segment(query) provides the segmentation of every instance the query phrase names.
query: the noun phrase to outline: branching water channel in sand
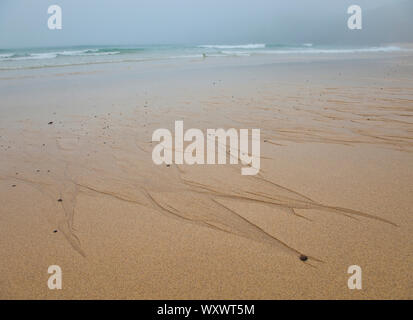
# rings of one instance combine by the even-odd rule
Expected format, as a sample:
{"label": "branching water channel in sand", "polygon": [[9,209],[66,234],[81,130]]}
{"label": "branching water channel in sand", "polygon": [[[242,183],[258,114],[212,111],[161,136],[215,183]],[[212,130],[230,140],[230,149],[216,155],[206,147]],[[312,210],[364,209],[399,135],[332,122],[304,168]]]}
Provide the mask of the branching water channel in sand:
{"label": "branching water channel in sand", "polygon": [[322,258],[313,257],[290,245],[275,235],[269,233],[262,227],[245,218],[242,213],[231,207],[230,202],[258,204],[275,208],[288,215],[311,222],[308,216],[301,214],[301,211],[313,209],[354,219],[367,218],[395,226],[393,222],[359,211],[321,203],[266,178],[265,171],[256,176],[241,176],[238,168],[226,166],[216,166],[212,168],[203,168],[180,165],[157,167],[151,161],[151,141],[145,141],[148,131],[141,126],[137,129],[125,120],[113,121],[107,126],[108,118],[104,120],[105,126],[101,130],[96,124],[102,125],[102,119],[91,117],[82,120],[80,128],[75,121],[70,129],[51,124],[47,128],[35,129],[27,125],[8,136],[14,147],[2,153],[2,167],[0,178],[15,184],[22,183],[40,192],[43,196],[38,201],[46,204],[56,216],[58,227],[72,247],[83,257],[87,257],[87,252],[83,249],[81,238],[77,234],[74,221],[76,212],[76,204],[80,194],[94,196],[109,197],[117,201],[128,202],[140,209],[149,210],[183,222],[193,224],[268,244],[279,250],[313,264],[322,262]]}

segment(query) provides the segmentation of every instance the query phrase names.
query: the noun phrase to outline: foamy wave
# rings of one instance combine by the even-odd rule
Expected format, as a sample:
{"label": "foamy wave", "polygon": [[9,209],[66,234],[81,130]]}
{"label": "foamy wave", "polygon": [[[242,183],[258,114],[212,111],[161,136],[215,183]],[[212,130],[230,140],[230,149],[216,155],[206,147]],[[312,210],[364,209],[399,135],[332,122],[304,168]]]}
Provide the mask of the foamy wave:
{"label": "foamy wave", "polygon": [[57,52],[57,55],[68,56],[94,56],[109,55],[113,55],[120,54],[120,51],[101,51],[98,49],[88,49],[86,50],[81,50],[69,51]]}
{"label": "foamy wave", "polygon": [[0,61],[14,61],[33,60],[54,59],[60,56],[103,56],[120,54],[120,51],[101,51],[98,49],[88,49],[86,50],[78,50],[66,51],[48,52],[40,53],[20,54],[13,53],[5,54],[0,54]]}
{"label": "foamy wave", "polygon": [[352,53],[357,53],[380,52],[391,52],[402,51],[403,49],[399,47],[389,46],[391,47],[382,47],[360,48],[338,49],[300,49],[278,50],[265,50],[258,52],[261,54],[329,54]]}
{"label": "foamy wave", "polygon": [[4,59],[7,60],[17,61],[24,60],[34,60],[49,59],[53,59],[57,57],[57,54],[55,53],[33,53],[33,54],[21,56],[17,55],[13,55],[12,57]]}
{"label": "foamy wave", "polygon": [[218,49],[261,49],[266,48],[266,44],[248,44],[244,45],[202,45],[198,46],[199,48]]}
{"label": "foamy wave", "polygon": [[237,51],[222,51],[223,54],[229,56],[250,56],[251,54],[247,52]]}
{"label": "foamy wave", "polygon": [[42,53],[22,54],[12,54],[4,55],[0,55],[0,61],[15,61],[34,60],[53,59],[57,57],[57,55],[58,54],[50,52],[52,53]]}
{"label": "foamy wave", "polygon": [[8,53],[6,54],[0,54],[0,60],[3,59],[12,57],[14,54],[12,53]]}

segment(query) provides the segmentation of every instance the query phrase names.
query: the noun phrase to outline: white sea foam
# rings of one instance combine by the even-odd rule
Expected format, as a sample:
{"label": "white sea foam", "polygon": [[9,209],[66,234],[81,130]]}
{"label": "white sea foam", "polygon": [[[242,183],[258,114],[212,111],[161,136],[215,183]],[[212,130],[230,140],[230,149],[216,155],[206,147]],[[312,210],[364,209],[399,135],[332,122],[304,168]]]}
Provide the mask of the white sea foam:
{"label": "white sea foam", "polygon": [[312,48],[298,49],[291,49],[269,50],[263,50],[258,53],[263,54],[329,54],[352,53],[358,53],[381,52],[395,52],[405,50],[401,48],[393,46],[386,47],[376,47],[362,48],[328,49],[316,49]]}
{"label": "white sea foam", "polygon": [[14,54],[15,53],[8,53],[6,54],[0,54],[0,60],[3,59],[12,57]]}
{"label": "white sea foam", "polygon": [[96,56],[113,55],[120,54],[120,51],[106,51],[100,52],[99,49],[89,49],[85,50],[65,51],[55,53],[58,55],[67,56]]}
{"label": "white sea foam", "polygon": [[57,57],[57,54],[55,53],[49,52],[51,53],[33,53],[29,55],[25,56],[18,56],[10,58],[9,60],[13,60],[17,61],[22,60],[38,60],[49,59],[53,59]]}
{"label": "white sea foam", "polygon": [[237,51],[222,51],[223,54],[229,56],[250,56],[251,54],[247,52]]}
{"label": "white sea foam", "polygon": [[266,44],[247,44],[243,45],[202,45],[198,46],[199,48],[216,49],[261,49],[266,48]]}
{"label": "white sea foam", "polygon": [[120,54],[120,51],[99,51],[99,49],[88,49],[86,50],[73,50],[50,52],[36,53],[24,54],[10,53],[4,54],[0,54],[0,61],[14,61],[35,60],[41,60],[54,59],[60,56],[103,56]]}

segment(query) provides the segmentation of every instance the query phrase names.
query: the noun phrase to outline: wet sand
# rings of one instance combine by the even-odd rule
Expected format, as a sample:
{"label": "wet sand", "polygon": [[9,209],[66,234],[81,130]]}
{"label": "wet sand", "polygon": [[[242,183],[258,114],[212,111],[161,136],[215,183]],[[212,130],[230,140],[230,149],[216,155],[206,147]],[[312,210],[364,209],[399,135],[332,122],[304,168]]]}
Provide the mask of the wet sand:
{"label": "wet sand", "polygon": [[[412,286],[413,126],[413,56],[411,52],[321,56],[209,58],[205,60],[159,61],[11,71],[0,72],[0,299],[92,299],[97,298],[130,299],[343,299],[413,298]],[[258,176],[241,176],[240,165],[191,166],[185,165],[157,166],[152,163],[152,132],[159,128],[173,129],[175,120],[183,120],[185,129],[194,128],[261,128],[261,170]],[[47,286],[47,267],[58,264],[63,270],[63,291],[50,291]],[[358,264],[363,269],[363,290],[348,290],[347,267]],[[301,254],[309,257],[305,263],[299,259]]]}

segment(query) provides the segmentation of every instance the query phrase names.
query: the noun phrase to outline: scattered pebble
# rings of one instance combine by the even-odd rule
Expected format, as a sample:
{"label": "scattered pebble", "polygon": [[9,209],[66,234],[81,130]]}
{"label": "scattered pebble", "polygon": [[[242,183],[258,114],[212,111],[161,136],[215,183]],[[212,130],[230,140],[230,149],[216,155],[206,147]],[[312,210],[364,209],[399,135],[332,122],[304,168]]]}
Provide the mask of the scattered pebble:
{"label": "scattered pebble", "polygon": [[304,255],[300,255],[300,260],[304,262],[308,260],[308,257]]}
{"label": "scattered pebble", "polygon": [[63,201],[63,200],[61,198],[56,201],[61,202]]}
{"label": "scattered pebble", "polygon": [[53,123],[53,121],[50,121],[48,124],[48,125],[52,125]]}
{"label": "scattered pebble", "polygon": [[53,233],[57,233],[59,231],[57,230],[53,230]]}
{"label": "scattered pebble", "polygon": [[167,164],[166,167],[170,167],[170,164]]}
{"label": "scattered pebble", "polygon": [[13,186],[12,184],[12,187],[16,187],[15,183]]}

